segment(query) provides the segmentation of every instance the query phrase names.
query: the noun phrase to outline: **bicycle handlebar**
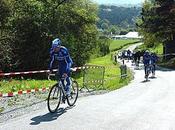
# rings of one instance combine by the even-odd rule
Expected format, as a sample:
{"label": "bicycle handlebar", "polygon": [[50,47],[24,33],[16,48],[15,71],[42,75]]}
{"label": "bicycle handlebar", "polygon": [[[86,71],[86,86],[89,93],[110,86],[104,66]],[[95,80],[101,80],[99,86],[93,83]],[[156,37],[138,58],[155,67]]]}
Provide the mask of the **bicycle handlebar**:
{"label": "bicycle handlebar", "polygon": [[[57,75],[52,73],[51,73],[49,74],[48,75],[48,80],[52,80],[50,78],[52,75],[53,77]],[[77,68],[70,68],[71,73],[72,72],[76,72],[77,70]]]}
{"label": "bicycle handlebar", "polygon": [[52,80],[50,78],[51,76],[55,76],[55,74],[48,74],[48,80]]}

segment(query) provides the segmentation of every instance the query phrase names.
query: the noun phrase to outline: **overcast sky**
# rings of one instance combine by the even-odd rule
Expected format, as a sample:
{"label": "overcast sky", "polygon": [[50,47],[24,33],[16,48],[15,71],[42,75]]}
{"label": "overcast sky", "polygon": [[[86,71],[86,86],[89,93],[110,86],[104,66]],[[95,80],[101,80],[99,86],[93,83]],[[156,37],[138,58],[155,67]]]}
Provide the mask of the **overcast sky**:
{"label": "overcast sky", "polygon": [[143,2],[145,0],[91,0],[99,4],[114,4],[118,5],[129,4],[138,4]]}

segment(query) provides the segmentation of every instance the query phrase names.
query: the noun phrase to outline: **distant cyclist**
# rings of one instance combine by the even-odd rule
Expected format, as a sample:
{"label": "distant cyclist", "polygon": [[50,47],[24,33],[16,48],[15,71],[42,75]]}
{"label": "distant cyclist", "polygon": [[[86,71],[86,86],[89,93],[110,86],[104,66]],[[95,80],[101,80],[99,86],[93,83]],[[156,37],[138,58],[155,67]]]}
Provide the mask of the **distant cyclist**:
{"label": "distant cyclist", "polygon": [[128,48],[127,53],[128,62],[130,60],[131,56],[131,52]]}
{"label": "distant cyclist", "polygon": [[145,79],[146,77],[146,73],[147,75],[146,70],[147,72],[147,66],[148,68],[151,63],[151,56],[148,50],[146,50],[143,56],[143,61],[145,74]]}
{"label": "distant cyclist", "polygon": [[141,54],[140,50],[138,50],[135,54],[135,62],[136,66],[140,67],[139,66]]}
{"label": "distant cyclist", "polygon": [[64,79],[65,79],[67,83],[64,87],[65,87],[65,90],[68,97],[70,94],[70,69],[73,63],[73,62],[67,49],[63,46],[61,46],[61,40],[58,38],[56,38],[56,39],[52,41],[52,46],[50,50],[51,61],[49,67],[50,71],[52,71],[53,62],[56,60],[58,61],[58,66],[59,76],[62,82],[63,85],[64,83]]}
{"label": "distant cyclist", "polygon": [[158,62],[158,55],[157,57],[156,53],[152,52],[151,55],[151,64],[153,65],[152,72],[152,76],[155,77],[156,65],[157,60]]}

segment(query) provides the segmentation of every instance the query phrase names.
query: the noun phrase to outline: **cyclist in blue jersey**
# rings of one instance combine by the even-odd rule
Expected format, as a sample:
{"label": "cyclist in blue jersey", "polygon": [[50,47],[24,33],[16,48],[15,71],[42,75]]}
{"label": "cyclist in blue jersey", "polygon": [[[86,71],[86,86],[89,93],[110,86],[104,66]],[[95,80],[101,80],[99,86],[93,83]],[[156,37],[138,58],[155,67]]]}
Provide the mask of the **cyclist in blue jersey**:
{"label": "cyclist in blue jersey", "polygon": [[63,85],[64,83],[64,79],[65,79],[67,83],[66,83],[64,87],[65,87],[65,90],[68,97],[70,94],[70,69],[73,63],[73,62],[67,49],[63,46],[61,46],[61,40],[58,38],[57,38],[52,41],[52,46],[50,50],[51,61],[49,67],[49,69],[52,73],[52,66],[55,60],[59,61],[58,62],[58,66],[59,76],[62,82]]}
{"label": "cyclist in blue jersey", "polygon": [[146,50],[143,56],[143,62],[144,66],[145,76],[146,78],[146,72],[147,68],[147,66],[148,68],[151,63],[151,57],[148,50]]}
{"label": "cyclist in blue jersey", "polygon": [[152,72],[152,76],[155,77],[156,63],[158,61],[158,57],[153,51],[151,54],[151,64],[153,65]]}

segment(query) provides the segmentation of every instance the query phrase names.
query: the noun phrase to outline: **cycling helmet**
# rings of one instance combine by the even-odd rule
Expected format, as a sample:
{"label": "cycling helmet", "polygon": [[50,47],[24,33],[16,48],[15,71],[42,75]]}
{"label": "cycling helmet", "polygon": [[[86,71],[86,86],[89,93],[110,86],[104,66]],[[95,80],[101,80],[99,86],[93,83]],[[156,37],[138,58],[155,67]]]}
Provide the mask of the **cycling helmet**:
{"label": "cycling helmet", "polygon": [[149,50],[146,50],[145,53],[149,53]]}
{"label": "cycling helmet", "polygon": [[144,54],[147,55],[151,54],[150,53],[149,50],[146,50]]}
{"label": "cycling helmet", "polygon": [[57,38],[53,40],[52,43],[52,47],[53,49],[57,47],[61,46],[61,40],[58,38]]}

